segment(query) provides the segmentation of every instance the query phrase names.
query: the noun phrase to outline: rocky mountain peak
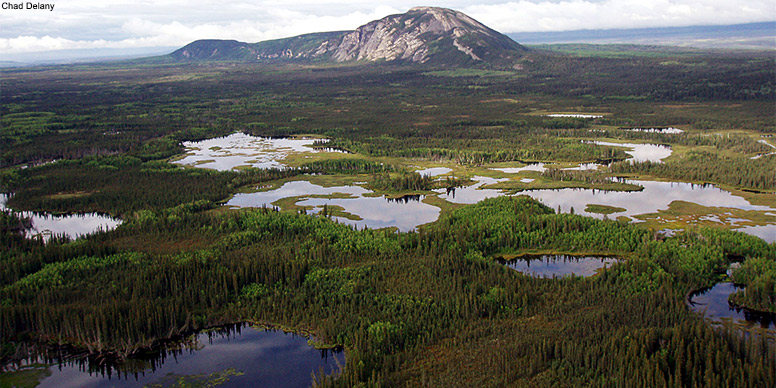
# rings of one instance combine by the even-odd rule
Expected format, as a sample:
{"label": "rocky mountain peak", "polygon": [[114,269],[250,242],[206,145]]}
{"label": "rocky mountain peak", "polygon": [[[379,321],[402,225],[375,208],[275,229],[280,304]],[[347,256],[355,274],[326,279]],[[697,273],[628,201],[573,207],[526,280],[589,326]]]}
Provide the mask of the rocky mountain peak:
{"label": "rocky mountain peak", "polygon": [[212,41],[196,41],[171,55],[180,60],[223,60],[228,59],[276,60],[347,61],[397,61],[446,65],[463,65],[482,64],[501,67],[512,66],[526,50],[506,36],[491,29],[465,14],[454,10],[436,7],[415,7],[402,14],[390,15],[366,24],[352,31],[310,34],[289,38],[250,44],[231,41],[221,49]]}

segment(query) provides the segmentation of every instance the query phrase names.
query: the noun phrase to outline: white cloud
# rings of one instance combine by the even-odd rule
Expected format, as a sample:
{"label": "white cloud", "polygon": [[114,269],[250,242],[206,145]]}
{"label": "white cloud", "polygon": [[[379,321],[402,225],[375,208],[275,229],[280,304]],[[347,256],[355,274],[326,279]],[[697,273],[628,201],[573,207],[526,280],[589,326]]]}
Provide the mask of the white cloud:
{"label": "white cloud", "polygon": [[716,25],[768,21],[776,20],[776,5],[770,0],[749,0],[745,3],[727,0],[607,0],[602,1],[582,0],[554,1],[523,1],[484,5],[472,5],[461,9],[465,12],[494,29],[503,32],[566,31],[570,30],[593,29],[668,27],[699,25]]}
{"label": "white cloud", "polygon": [[[325,2],[314,0],[237,0],[230,2],[203,0],[169,0],[162,2],[147,0],[70,0],[56,3],[54,12],[0,10],[0,52],[9,54],[64,49],[181,46],[194,40],[207,38],[230,39],[253,42],[315,32],[353,29],[362,24],[395,13],[403,12],[415,5],[416,1],[390,1],[376,7],[372,0],[338,0]],[[732,1],[728,0],[525,0],[506,2],[502,0],[466,1],[425,1],[424,4],[459,9],[500,32],[554,31],[584,29],[657,27],[743,23],[776,20],[776,6],[769,0]]]}

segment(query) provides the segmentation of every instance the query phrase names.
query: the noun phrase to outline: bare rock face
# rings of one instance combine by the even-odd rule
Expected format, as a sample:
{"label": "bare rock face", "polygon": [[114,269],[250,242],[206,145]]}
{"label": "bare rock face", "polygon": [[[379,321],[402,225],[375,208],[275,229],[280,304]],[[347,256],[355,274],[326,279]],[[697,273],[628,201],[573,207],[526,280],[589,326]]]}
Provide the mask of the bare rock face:
{"label": "bare rock face", "polygon": [[332,52],[332,58],[338,62],[354,60],[366,60],[370,61],[381,60],[391,61],[396,60],[424,63],[432,59],[434,54],[455,49],[468,59],[475,61],[483,61],[482,55],[477,53],[484,50],[494,54],[498,48],[520,51],[524,49],[509,38],[487,27],[461,12],[443,8],[431,7],[414,7],[404,14],[393,15],[369,23],[343,36],[337,45],[332,45],[330,41],[325,43],[328,52]]}
{"label": "bare rock face", "polygon": [[511,68],[526,50],[508,37],[489,28],[461,12],[438,7],[416,7],[403,14],[391,15],[364,25],[353,31],[345,31],[302,35],[295,37],[251,44],[223,40],[225,46],[219,50],[217,41],[197,41],[171,54],[182,60],[247,60],[303,60],[324,62],[329,61],[341,62],[350,61],[394,61],[456,65],[483,64]]}

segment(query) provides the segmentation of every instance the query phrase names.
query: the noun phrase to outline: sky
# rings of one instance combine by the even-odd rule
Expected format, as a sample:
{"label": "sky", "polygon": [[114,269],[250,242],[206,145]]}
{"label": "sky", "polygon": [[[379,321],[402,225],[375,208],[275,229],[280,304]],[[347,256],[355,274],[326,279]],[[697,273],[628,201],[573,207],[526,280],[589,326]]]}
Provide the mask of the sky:
{"label": "sky", "polygon": [[[0,9],[0,61],[3,55],[78,49],[134,49],[148,47],[179,47],[198,39],[233,39],[246,42],[254,42],[314,32],[352,30],[365,23],[393,14],[406,12],[411,7],[420,5],[437,6],[459,10],[501,33],[661,27],[675,27],[705,25],[722,25],[771,21],[776,21],[776,0],[562,0],[476,1],[384,1],[377,4],[373,1],[361,0],[317,1],[311,0],[39,0],[33,3],[54,4],[53,10],[27,9],[16,10]],[[26,5],[28,1],[12,0],[9,3]]]}

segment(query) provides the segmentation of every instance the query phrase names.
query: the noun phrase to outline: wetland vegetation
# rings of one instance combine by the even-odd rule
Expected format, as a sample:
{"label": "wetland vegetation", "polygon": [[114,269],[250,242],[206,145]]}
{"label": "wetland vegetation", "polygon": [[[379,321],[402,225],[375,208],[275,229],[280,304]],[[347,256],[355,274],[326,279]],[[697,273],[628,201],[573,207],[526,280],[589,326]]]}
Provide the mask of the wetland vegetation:
{"label": "wetland vegetation", "polygon": [[[87,65],[2,70],[0,188],[11,195],[0,215],[0,328],[5,379],[18,375],[13,363],[30,358],[29,347],[64,346],[121,360],[164,339],[226,324],[248,322],[313,334],[318,347],[342,346],[347,361],[339,371],[316,374],[323,387],[462,386],[589,386],[593,387],[766,386],[776,385],[776,333],[726,320],[713,325],[687,306],[688,295],[726,280],[725,271],[733,260],[743,262],[729,277],[744,288],[727,300],[754,311],[774,311],[776,243],[766,237],[776,235],[775,74],[772,53],[745,52],[581,57],[534,49],[515,71],[378,64],[321,65],[208,63],[202,64]],[[531,277],[500,264],[497,259],[529,255],[618,257],[591,277]],[[25,237],[30,212],[57,214],[97,213],[122,220],[119,226],[80,237],[59,235],[46,241]],[[183,373],[207,381],[236,380],[246,367]],[[636,147],[655,147],[656,158],[637,156]],[[671,237],[659,232],[666,228],[681,230]],[[270,149],[255,145],[260,136]],[[239,139],[231,148],[223,139]]]}

